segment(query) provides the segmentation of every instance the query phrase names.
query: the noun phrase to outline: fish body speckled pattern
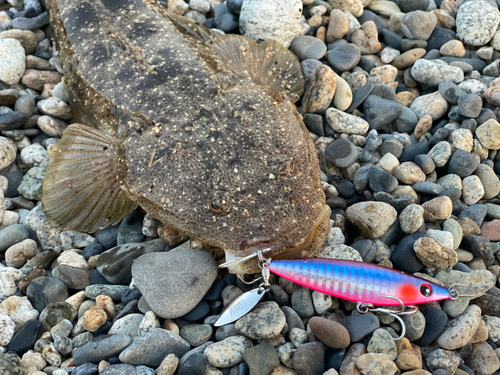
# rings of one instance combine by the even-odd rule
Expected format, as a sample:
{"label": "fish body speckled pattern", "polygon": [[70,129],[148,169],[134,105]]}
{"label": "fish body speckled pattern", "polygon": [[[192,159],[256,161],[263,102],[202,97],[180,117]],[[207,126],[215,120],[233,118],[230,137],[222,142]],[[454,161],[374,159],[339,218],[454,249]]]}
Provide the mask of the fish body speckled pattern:
{"label": "fish body speckled pattern", "polygon": [[293,282],[320,292],[355,302],[370,303],[374,305],[385,305],[390,306],[401,304],[396,300],[385,296],[396,297],[405,305],[418,304],[452,298],[447,288],[441,286],[421,278],[392,269],[368,263],[344,260],[324,259],[290,259],[288,260],[272,260],[268,267],[270,271]]}
{"label": "fish body speckled pattern", "polygon": [[[117,222],[138,205],[168,227],[206,244],[224,249],[227,261],[237,260],[269,247],[273,257],[312,257],[319,251],[328,233],[330,214],[320,182],[320,170],[315,148],[298,112],[292,102],[299,98],[304,84],[300,64],[294,55],[277,42],[270,40],[258,44],[250,39],[236,35],[223,36],[169,12],[155,1],[134,0],[112,1],[105,0],[77,1],[48,0],[47,4],[74,116],[80,124],[70,124],[61,140],[50,151],[50,161],[44,183],[43,208],[49,218],[61,228],[92,232]],[[256,258],[246,262],[235,262],[230,272],[245,273],[258,271]]]}

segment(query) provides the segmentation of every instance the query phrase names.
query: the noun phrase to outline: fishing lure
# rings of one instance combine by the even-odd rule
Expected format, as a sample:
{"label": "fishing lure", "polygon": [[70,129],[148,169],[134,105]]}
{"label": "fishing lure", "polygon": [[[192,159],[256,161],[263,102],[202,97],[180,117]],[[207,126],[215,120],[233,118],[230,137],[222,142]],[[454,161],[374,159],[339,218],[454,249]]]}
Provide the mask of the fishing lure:
{"label": "fishing lure", "polygon": [[[447,288],[424,279],[392,269],[368,263],[345,260],[329,259],[295,259],[273,260],[263,258],[262,251],[258,251],[259,265],[262,270],[262,277],[263,281],[258,288],[245,293],[230,304],[216,322],[215,326],[227,324],[238,319],[250,311],[260,300],[264,294],[270,287],[269,282],[270,272],[308,288],[346,300],[357,302],[357,309],[360,313],[381,312],[389,314],[395,317],[400,321],[402,328],[401,338],[405,333],[405,327],[400,315],[414,314],[418,310],[414,304],[427,303],[446,299],[455,300],[460,296],[456,288],[458,285],[471,286],[456,283]],[[392,306],[400,306],[399,310],[393,310],[385,308],[375,308],[375,305]],[[228,265],[222,263],[221,268]]]}

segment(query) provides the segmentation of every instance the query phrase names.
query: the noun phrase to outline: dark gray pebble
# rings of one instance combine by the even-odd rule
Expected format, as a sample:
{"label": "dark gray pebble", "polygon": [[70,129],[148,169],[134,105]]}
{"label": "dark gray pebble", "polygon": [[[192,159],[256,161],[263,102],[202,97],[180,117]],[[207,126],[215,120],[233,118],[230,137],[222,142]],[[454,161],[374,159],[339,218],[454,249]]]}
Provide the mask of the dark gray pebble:
{"label": "dark gray pebble", "polygon": [[226,2],[229,12],[230,12],[235,15],[239,15],[243,4],[243,0],[229,0]]}
{"label": "dark gray pebble", "polygon": [[427,40],[427,48],[426,46],[427,51],[434,49],[439,50],[443,44],[447,42],[456,38],[456,34],[454,31],[438,26],[436,26],[430,36]]}
{"label": "dark gray pebble", "polygon": [[73,369],[74,370],[70,373],[73,375],[98,375],[99,373],[98,368],[98,364],[89,363],[85,363]]}
{"label": "dark gray pebble", "polygon": [[456,150],[453,154],[449,162],[448,169],[448,174],[456,174],[462,178],[469,176],[474,172],[479,164],[479,162],[473,154],[467,151],[463,150]]}
{"label": "dark gray pebble", "polygon": [[190,346],[188,342],[183,339],[177,334],[170,331],[158,328],[154,328],[149,331],[136,338],[131,345],[121,352],[119,358],[122,362],[136,365],[141,364],[157,368],[163,359],[169,354],[173,352],[179,359],[190,350]]}
{"label": "dark gray pebble", "polygon": [[466,238],[468,249],[474,256],[475,258],[479,258],[488,260],[493,259],[494,256],[490,242],[486,237],[479,235],[467,235]]}
{"label": "dark gray pebble", "polygon": [[414,190],[418,193],[423,194],[434,196],[438,195],[444,192],[444,188],[442,186],[435,183],[429,182],[423,181],[425,182],[419,182],[413,185],[412,186]]}
{"label": "dark gray pebble", "polygon": [[310,289],[302,287],[293,292],[291,298],[291,304],[292,308],[296,311],[299,316],[303,318],[309,318],[313,316],[315,312]]}
{"label": "dark gray pebble", "polygon": [[210,306],[207,302],[202,300],[190,311],[182,317],[184,319],[191,322],[192,321],[197,321],[203,319],[208,314],[210,310]]}
{"label": "dark gray pebble", "polygon": [[56,279],[60,280],[70,289],[79,290],[83,290],[90,284],[92,279],[91,274],[89,270],[70,266],[65,264],[62,264],[55,267],[52,271],[52,276]]}
{"label": "dark gray pebble", "polygon": [[269,300],[274,301],[281,307],[282,306],[289,306],[290,304],[290,296],[277,284],[272,284],[268,295]]}
{"label": "dark gray pebble", "polygon": [[394,32],[384,28],[382,31],[382,36],[383,34],[385,44],[388,46],[400,51],[402,51],[401,43],[403,38],[399,35],[395,33]]}
{"label": "dark gray pebble", "polygon": [[337,176],[330,176],[329,181],[337,190],[340,196],[347,199],[353,196],[355,191],[353,183],[341,177]]}
{"label": "dark gray pebble", "polygon": [[358,20],[361,25],[368,21],[372,21],[376,24],[378,34],[381,35],[385,27],[381,20],[377,14],[369,10],[365,9],[360,17],[358,17]]}
{"label": "dark gray pebble", "polygon": [[227,338],[233,336],[237,336],[241,334],[236,330],[235,325],[235,323],[231,323],[226,325],[225,325],[218,328],[215,334],[215,338],[217,342],[221,341]]}
{"label": "dark gray pebble", "polygon": [[99,374],[104,375],[139,375],[135,367],[131,365],[127,364],[114,364],[112,365],[107,367]]}
{"label": "dark gray pebble", "polygon": [[406,162],[407,161],[411,161],[413,162],[415,157],[418,155],[423,154],[427,154],[429,151],[429,144],[426,142],[418,142],[420,143],[413,144],[408,147],[404,149],[399,159],[400,163]]}
{"label": "dark gray pebble", "polygon": [[30,30],[32,31],[43,27],[49,24],[49,17],[47,13],[48,12],[44,12],[39,15],[33,18],[28,18],[22,17],[16,18],[12,21],[12,25],[14,29]]}
{"label": "dark gray pebble", "polygon": [[302,35],[294,38],[290,46],[290,50],[295,54],[300,61],[308,59],[315,59],[319,60],[326,54],[327,50],[327,46],[319,39],[315,37],[306,35]]}
{"label": "dark gray pebble", "polygon": [[383,191],[389,193],[393,191],[398,185],[398,180],[390,174],[381,168],[374,165],[370,168],[368,177],[369,179],[369,185],[371,189],[375,192]]}
{"label": "dark gray pebble", "polygon": [[458,111],[462,116],[470,118],[474,118],[478,117],[482,108],[482,100],[480,96],[476,94],[467,94],[459,97],[458,102]]}
{"label": "dark gray pebble", "polygon": [[472,66],[473,70],[481,71],[486,67],[486,63],[482,60],[477,58],[457,57],[453,57],[445,56],[440,58],[440,60],[444,61],[449,64],[453,62],[459,62],[468,64]]}
{"label": "dark gray pebble", "polygon": [[295,370],[298,374],[317,375],[322,375],[325,370],[324,358],[325,354],[325,349],[324,345],[320,342],[311,342],[299,346],[296,351],[293,357],[293,362]]}
{"label": "dark gray pebble", "polygon": [[208,324],[196,324],[192,325],[183,326],[180,330],[180,336],[184,339],[193,347],[198,346],[209,340],[212,334],[212,327]]}
{"label": "dark gray pebble", "polygon": [[395,101],[396,97],[396,94],[393,88],[390,86],[383,84],[379,83],[381,84],[373,84],[373,88],[371,94],[379,97],[383,99],[386,99],[391,101]]}
{"label": "dark gray pebble", "polygon": [[224,280],[220,279],[216,279],[208,291],[203,298],[203,300],[210,301],[214,301],[219,299],[221,295],[222,290],[224,289],[227,284]]}
{"label": "dark gray pebble", "polygon": [[402,110],[402,106],[396,102],[381,98],[375,95],[370,95],[363,101],[363,108],[365,116],[365,120],[370,124],[370,128],[379,130],[381,129],[385,129],[386,125],[391,122],[398,118]]}
{"label": "dark gray pebble", "polygon": [[144,215],[139,212],[134,211],[124,217],[119,225],[117,237],[117,245],[121,245],[127,243],[139,243],[144,241],[144,237],[142,230]]}
{"label": "dark gray pebble", "polygon": [[111,248],[117,246],[117,238],[119,227],[118,223],[117,225],[110,226],[106,228],[98,230],[95,234],[95,235],[97,242],[101,244],[106,250]]}
{"label": "dark gray pebble", "polygon": [[363,102],[370,94],[373,89],[373,85],[371,84],[366,84],[361,87],[354,93],[353,98],[351,104],[347,110],[345,111],[349,113],[350,113],[355,109],[359,107]]}
{"label": "dark gray pebble", "polygon": [[465,217],[468,218],[473,221],[479,226],[481,226],[482,222],[483,222],[486,215],[487,211],[488,210],[486,206],[482,204],[474,204],[463,209],[460,213],[459,218]]}
{"label": "dark gray pebble", "polygon": [[115,285],[99,284],[91,285],[85,288],[85,295],[89,298],[94,299],[98,296],[102,294],[106,295],[113,299],[115,302],[121,300],[121,295],[124,290],[128,289],[128,286],[124,285]]}
{"label": "dark gray pebble", "polygon": [[422,237],[426,237],[426,235],[421,233],[413,233],[415,234],[408,235],[401,240],[392,253],[390,259],[396,269],[406,272],[410,273],[414,273],[422,270],[424,266],[417,257],[413,248],[413,246],[417,239]]}
{"label": "dark gray pebble", "polygon": [[353,315],[342,318],[340,322],[347,330],[349,334],[352,343],[358,342],[373,332],[380,327],[380,322],[376,315],[372,314],[361,314],[359,315]]}
{"label": "dark gray pebble", "polygon": [[439,84],[438,89],[441,94],[449,103],[453,104],[457,104],[458,102],[459,97],[466,95],[467,95],[465,91],[460,88],[454,83],[450,81],[446,81]]}
{"label": "dark gray pebble", "polygon": [[305,331],[305,327],[303,321],[294,309],[288,306],[282,306],[281,309],[285,315],[286,321],[288,326],[288,330],[290,333],[293,328],[299,328]]}
{"label": "dark gray pebble", "polygon": [[104,248],[101,244],[97,243],[95,243],[88,246],[87,246],[82,250],[81,255],[87,260],[92,256],[96,255],[100,255],[104,250]]}
{"label": "dark gray pebble", "polygon": [[13,224],[6,227],[0,231],[0,252],[7,250],[11,246],[20,242],[30,237],[30,232],[29,234],[28,228],[21,224]]}
{"label": "dark gray pebble", "polygon": [[243,354],[243,359],[248,366],[252,374],[269,374],[276,367],[280,364],[280,361],[276,350],[272,344],[268,341],[265,341],[260,344],[246,349]]}
{"label": "dark gray pebble", "polygon": [[405,194],[399,194],[394,196],[388,193],[384,192],[375,192],[374,195],[375,200],[389,204],[396,209],[399,214],[409,205],[414,203],[414,199],[410,196]]}
{"label": "dark gray pebble", "polygon": [[361,54],[359,48],[353,44],[347,44],[345,45],[336,46],[328,52],[327,58],[329,62],[336,71],[341,72],[349,70],[356,66],[360,62]]}
{"label": "dark gray pebble", "polygon": [[[131,267],[135,259],[144,254],[152,252],[159,252],[165,250],[166,245],[160,238],[146,242],[130,243],[119,245],[102,253],[99,257],[96,263],[97,270],[110,282],[114,284],[120,284],[125,285],[130,283],[132,279]],[[142,227],[142,218],[141,220],[141,229]]]}
{"label": "dark gray pebble", "polygon": [[8,345],[8,350],[16,352],[20,357],[29,350],[32,349],[36,341],[41,335],[43,333],[42,328],[42,324],[39,320],[29,319],[21,328],[12,338]]}
{"label": "dark gray pebble", "polygon": [[397,0],[396,3],[404,13],[408,13],[414,11],[419,10],[426,11],[429,6],[430,1],[428,0]]}
{"label": "dark gray pebble", "polygon": [[478,117],[475,119],[478,127],[479,126],[481,125],[485,122],[490,119],[492,119],[496,120],[496,116],[494,112],[489,108],[483,108],[480,113]]}
{"label": "dark gray pebble", "polygon": [[33,280],[27,287],[26,294],[34,308],[41,312],[46,308],[49,303],[65,301],[68,297],[68,288],[62,281],[52,277],[42,276]]}
{"label": "dark gray pebble", "polygon": [[340,138],[329,144],[325,150],[325,156],[328,161],[333,164],[341,168],[345,168],[350,166],[357,160],[358,156],[358,150],[355,145],[346,139]]}
{"label": "dark gray pebble", "polygon": [[425,174],[427,174],[432,173],[435,169],[436,167],[434,162],[432,158],[426,154],[420,154],[422,155],[417,155],[414,159],[415,164],[417,164],[422,170]]}
{"label": "dark gray pebble", "polygon": [[227,6],[224,2],[223,4],[219,4],[215,6],[214,11],[214,21],[216,28],[221,30],[225,32],[229,32],[237,29],[239,25],[238,21],[238,17],[233,14],[228,10]]}
{"label": "dark gray pebble", "polygon": [[324,136],[324,128],[323,119],[320,115],[314,114],[304,114],[303,117],[304,122],[307,128],[314,133],[319,136]]}

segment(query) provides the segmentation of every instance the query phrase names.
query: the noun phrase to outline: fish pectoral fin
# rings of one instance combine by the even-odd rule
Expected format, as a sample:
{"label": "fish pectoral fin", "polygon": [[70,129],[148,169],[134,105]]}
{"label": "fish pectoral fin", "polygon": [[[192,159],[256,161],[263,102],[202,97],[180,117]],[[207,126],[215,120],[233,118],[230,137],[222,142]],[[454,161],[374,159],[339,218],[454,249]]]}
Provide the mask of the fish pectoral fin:
{"label": "fish pectoral fin", "polygon": [[81,124],[71,124],[65,131],[61,140],[49,148],[50,159],[43,185],[42,207],[47,216],[60,228],[92,233],[117,222],[137,207],[136,203],[129,199],[119,185],[114,168],[115,150],[115,137],[94,128]]}
{"label": "fish pectoral fin", "polygon": [[297,101],[300,97],[304,88],[304,79],[300,62],[297,57],[280,43],[271,39],[258,43],[251,39],[240,35],[224,35],[207,42],[217,54],[219,60],[219,65],[239,76],[249,78],[257,84],[275,91],[284,93],[292,103]]}

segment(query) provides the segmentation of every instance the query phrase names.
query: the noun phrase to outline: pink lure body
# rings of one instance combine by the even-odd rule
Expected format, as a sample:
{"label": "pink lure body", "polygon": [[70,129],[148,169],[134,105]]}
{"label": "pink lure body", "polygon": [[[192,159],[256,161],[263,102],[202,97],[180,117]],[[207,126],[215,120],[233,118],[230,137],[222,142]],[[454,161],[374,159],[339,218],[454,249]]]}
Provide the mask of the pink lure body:
{"label": "pink lure body", "polygon": [[424,279],[392,269],[368,263],[344,260],[326,259],[289,259],[287,260],[272,260],[268,267],[270,271],[286,279],[314,290],[350,301],[368,303],[375,305],[399,305],[399,302],[386,296],[398,297],[405,305],[425,303],[447,299],[452,299],[448,289]]}

